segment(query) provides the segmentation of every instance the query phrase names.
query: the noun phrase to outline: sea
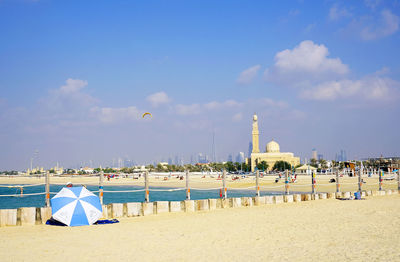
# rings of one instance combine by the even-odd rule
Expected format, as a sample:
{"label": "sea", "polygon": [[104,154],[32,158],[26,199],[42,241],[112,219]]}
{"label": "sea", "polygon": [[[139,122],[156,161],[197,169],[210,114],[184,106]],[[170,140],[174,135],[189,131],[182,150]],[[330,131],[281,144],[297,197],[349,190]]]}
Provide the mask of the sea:
{"label": "sea", "polygon": [[[31,187],[24,187],[22,195],[19,187],[6,187],[9,185],[0,185],[0,209],[13,209],[23,207],[43,207],[45,204],[45,195],[25,195],[28,194],[45,192],[45,186],[43,185]],[[174,188],[156,187],[150,187],[149,197],[151,202],[158,201],[181,201],[186,199],[186,193],[185,189],[174,192]],[[145,194],[143,190],[138,192],[104,192],[103,199],[104,204],[114,203],[143,202],[145,201]],[[200,190],[190,189],[191,200],[215,198],[214,199],[220,198],[220,189]],[[256,190],[251,190],[235,189],[229,190],[227,192],[228,197],[252,197],[256,195]],[[140,190],[145,188],[139,186],[125,185],[118,185],[114,186],[104,186],[104,191],[119,191]],[[50,185],[50,198],[52,197],[64,187],[64,185]],[[97,195],[99,189],[97,185],[86,185],[87,189],[93,192]],[[284,192],[274,192],[260,191],[260,196],[269,195],[279,195]],[[12,196],[2,196],[4,195],[14,195]]]}

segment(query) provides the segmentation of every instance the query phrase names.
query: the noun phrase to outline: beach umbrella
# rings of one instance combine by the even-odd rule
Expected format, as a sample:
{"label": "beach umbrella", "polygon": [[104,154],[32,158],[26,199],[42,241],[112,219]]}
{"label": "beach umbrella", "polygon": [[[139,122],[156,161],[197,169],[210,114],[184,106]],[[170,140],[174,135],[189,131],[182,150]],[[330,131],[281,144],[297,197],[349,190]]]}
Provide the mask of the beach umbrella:
{"label": "beach umbrella", "polygon": [[61,191],[56,194],[51,200],[52,213],[52,217],[56,220],[65,224],[68,226],[77,226],[90,225],[97,221],[102,215],[102,208],[99,197],[83,187],[64,187]]}

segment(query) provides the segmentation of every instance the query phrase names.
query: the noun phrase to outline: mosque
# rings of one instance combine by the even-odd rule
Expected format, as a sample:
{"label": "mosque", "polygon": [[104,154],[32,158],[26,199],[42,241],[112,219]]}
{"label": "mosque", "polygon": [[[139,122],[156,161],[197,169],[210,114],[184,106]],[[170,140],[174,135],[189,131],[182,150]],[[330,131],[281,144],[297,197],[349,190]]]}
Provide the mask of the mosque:
{"label": "mosque", "polygon": [[274,165],[276,161],[285,161],[289,163],[293,166],[296,166],[300,164],[300,157],[295,157],[293,153],[289,152],[280,152],[280,147],[278,143],[273,140],[266,144],[266,153],[261,153],[259,149],[259,137],[258,122],[258,118],[255,113],[253,117],[252,132],[252,151],[250,159],[251,165],[251,170],[254,171],[258,163],[265,161],[268,165],[268,170],[271,170]]}

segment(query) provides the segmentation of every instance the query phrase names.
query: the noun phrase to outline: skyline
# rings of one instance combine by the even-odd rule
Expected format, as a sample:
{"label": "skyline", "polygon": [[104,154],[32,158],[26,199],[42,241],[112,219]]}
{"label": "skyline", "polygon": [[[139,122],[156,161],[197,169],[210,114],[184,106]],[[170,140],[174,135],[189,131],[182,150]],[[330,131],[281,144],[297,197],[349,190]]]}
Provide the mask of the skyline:
{"label": "skyline", "polygon": [[[178,156],[190,161],[190,156],[201,152],[213,157],[213,143],[217,159],[226,158],[230,153],[247,152],[251,135],[251,120],[254,113],[259,116],[260,148],[263,152],[266,144],[273,139],[280,143],[282,152],[292,152],[303,160],[310,157],[313,147],[327,159],[334,159],[339,150],[346,150],[348,159],[399,155],[400,141],[397,131],[400,125],[396,120],[400,112],[400,60],[399,45],[400,3],[393,1],[289,1],[276,3],[232,1],[170,2],[154,1],[150,2],[98,1],[94,4],[77,1],[0,1],[0,32],[5,40],[0,42],[0,138],[1,145],[0,170],[27,169],[37,149],[37,165],[52,167],[58,162],[65,167],[88,161],[103,163],[123,156],[143,164]],[[145,112],[152,112],[152,119],[140,117]]]}

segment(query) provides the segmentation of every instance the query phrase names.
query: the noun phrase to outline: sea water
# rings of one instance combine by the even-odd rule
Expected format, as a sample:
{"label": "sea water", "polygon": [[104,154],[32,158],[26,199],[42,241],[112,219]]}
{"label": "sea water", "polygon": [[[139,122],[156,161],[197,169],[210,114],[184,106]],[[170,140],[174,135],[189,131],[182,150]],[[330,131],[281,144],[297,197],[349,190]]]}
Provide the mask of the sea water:
{"label": "sea water", "polygon": [[[23,207],[43,207],[45,204],[45,195],[37,195],[29,196],[24,194],[45,192],[45,186],[43,185],[31,187],[24,187],[22,196],[20,187],[4,187],[5,185],[0,185],[0,209],[13,209]],[[149,197],[151,202],[158,201],[181,201],[186,199],[186,193],[185,189],[177,191],[167,191],[175,188],[155,187],[150,187]],[[145,193],[143,190],[138,192],[114,192],[104,192],[103,199],[104,204],[115,203],[138,202],[145,202]],[[220,198],[220,189],[202,190],[190,189],[190,195],[192,200],[215,198]],[[232,189],[227,192],[228,197],[251,197],[255,196],[256,192],[255,190]],[[104,191],[117,191],[140,190],[145,188],[139,186],[125,185],[119,185],[115,186],[104,186]],[[64,187],[64,185],[50,185],[51,198]],[[274,192],[260,191],[261,196],[266,195],[276,195],[284,193],[282,192]],[[88,184],[87,189],[94,192],[99,190],[99,186],[89,185]],[[3,195],[15,195],[13,196],[1,196]],[[98,192],[93,193],[98,195]]]}

